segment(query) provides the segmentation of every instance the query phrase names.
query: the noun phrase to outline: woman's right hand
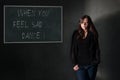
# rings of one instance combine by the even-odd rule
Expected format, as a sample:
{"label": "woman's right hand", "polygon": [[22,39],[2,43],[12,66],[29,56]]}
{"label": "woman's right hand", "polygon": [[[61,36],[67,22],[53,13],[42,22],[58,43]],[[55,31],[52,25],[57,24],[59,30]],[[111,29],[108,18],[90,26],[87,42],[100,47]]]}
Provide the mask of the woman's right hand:
{"label": "woman's right hand", "polygon": [[77,71],[79,69],[78,65],[75,65],[73,68],[74,71]]}

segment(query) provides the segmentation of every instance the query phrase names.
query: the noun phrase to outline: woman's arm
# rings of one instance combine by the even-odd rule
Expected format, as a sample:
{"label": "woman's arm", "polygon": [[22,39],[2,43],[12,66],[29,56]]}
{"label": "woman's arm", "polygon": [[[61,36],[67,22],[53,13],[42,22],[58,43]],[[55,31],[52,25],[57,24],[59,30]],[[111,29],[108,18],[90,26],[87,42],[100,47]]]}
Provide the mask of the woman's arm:
{"label": "woman's arm", "polygon": [[77,40],[76,36],[76,32],[78,31],[74,31],[72,37],[71,41],[72,39],[71,44],[71,52],[70,50],[72,62],[73,66],[77,65],[78,64],[77,59],[77,45],[76,38]]}
{"label": "woman's arm", "polygon": [[92,46],[92,50],[91,50],[94,54],[94,59],[92,63],[95,64],[99,64],[100,62],[100,50],[99,45],[98,38],[96,38],[92,33],[91,40]]}
{"label": "woman's arm", "polygon": [[99,42],[97,38],[96,45],[96,61],[98,65],[100,62],[100,51]]}

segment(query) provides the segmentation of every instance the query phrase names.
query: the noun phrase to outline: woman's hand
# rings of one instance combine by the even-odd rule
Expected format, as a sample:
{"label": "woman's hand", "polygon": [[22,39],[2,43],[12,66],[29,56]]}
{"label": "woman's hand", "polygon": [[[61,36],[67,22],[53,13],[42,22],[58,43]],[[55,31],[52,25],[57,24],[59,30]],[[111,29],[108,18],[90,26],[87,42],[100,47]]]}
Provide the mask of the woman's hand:
{"label": "woman's hand", "polygon": [[73,68],[74,71],[77,71],[79,69],[78,65],[75,65]]}

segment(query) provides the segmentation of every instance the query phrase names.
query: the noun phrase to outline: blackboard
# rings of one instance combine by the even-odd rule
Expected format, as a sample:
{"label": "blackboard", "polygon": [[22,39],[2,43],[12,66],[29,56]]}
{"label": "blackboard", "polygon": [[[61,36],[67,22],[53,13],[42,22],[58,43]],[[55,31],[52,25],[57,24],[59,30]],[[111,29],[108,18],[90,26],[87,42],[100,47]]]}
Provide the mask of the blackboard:
{"label": "blackboard", "polygon": [[63,35],[62,37],[63,31],[62,29],[63,25],[62,20],[63,15],[62,6],[38,6],[16,5],[4,5],[4,43],[60,43],[64,40],[62,40]]}

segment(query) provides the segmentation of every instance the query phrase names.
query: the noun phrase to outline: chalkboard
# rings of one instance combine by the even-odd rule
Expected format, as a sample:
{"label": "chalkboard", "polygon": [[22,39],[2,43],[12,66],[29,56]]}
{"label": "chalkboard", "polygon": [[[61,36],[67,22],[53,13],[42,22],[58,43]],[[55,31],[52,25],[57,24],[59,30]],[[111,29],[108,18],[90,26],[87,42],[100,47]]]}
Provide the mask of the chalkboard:
{"label": "chalkboard", "polygon": [[63,25],[62,20],[63,15],[62,6],[38,6],[16,5],[4,5],[4,43],[61,43],[63,41],[62,38],[63,31],[62,29]]}

